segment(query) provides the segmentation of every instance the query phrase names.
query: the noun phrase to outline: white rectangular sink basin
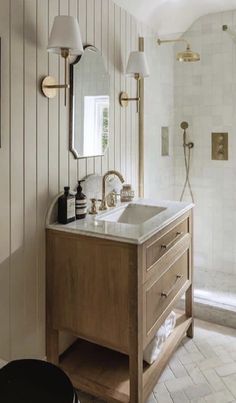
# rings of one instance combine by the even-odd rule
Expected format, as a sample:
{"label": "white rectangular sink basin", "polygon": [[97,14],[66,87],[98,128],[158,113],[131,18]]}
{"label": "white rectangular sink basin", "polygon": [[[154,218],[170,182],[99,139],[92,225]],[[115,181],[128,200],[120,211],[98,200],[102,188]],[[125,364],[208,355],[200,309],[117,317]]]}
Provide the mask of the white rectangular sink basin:
{"label": "white rectangular sink basin", "polygon": [[153,218],[159,214],[166,209],[165,207],[153,206],[139,204],[131,203],[127,205],[108,212],[97,218],[99,221],[103,221],[114,222],[133,225],[139,225]]}

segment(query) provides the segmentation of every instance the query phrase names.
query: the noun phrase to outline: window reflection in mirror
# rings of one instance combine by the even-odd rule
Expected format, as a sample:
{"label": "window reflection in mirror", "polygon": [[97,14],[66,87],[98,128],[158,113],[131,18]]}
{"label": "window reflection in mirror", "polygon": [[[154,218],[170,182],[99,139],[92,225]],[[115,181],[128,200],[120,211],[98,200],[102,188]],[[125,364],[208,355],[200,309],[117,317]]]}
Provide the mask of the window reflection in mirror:
{"label": "window reflection in mirror", "polygon": [[70,69],[71,88],[70,107],[70,149],[76,158],[80,158],[92,156],[104,155],[107,149],[109,140],[109,76],[105,69],[103,58],[100,53],[96,48],[90,46],[85,49],[84,54],[74,62]]}

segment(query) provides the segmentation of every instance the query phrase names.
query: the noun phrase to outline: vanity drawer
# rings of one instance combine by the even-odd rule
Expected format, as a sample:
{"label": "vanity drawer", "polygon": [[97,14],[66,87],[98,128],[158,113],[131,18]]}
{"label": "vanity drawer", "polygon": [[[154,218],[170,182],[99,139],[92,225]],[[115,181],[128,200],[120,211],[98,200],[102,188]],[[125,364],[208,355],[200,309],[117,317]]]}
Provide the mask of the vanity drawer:
{"label": "vanity drawer", "polygon": [[143,300],[144,298],[144,339],[150,335],[152,338],[157,330],[161,325],[171,310],[173,305],[179,297],[179,295],[184,287],[190,285],[191,277],[189,255],[189,249],[160,277],[154,276],[148,281],[144,285]]}
{"label": "vanity drawer", "polygon": [[[169,226],[165,232],[161,231],[158,235],[154,237],[146,243],[143,252],[144,282],[159,268],[161,273],[161,268],[172,261],[176,260],[176,254],[180,256],[183,252],[186,242],[190,243],[189,224],[188,217],[182,217],[182,219]],[[186,238],[186,234],[188,234],[188,239]]]}

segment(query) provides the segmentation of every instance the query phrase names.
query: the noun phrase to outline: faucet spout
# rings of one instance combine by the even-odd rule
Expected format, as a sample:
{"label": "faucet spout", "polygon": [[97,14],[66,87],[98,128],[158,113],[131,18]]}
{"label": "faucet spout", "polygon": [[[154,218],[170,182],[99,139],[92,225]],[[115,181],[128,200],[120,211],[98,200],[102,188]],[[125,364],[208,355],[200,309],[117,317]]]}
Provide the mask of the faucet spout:
{"label": "faucet spout", "polygon": [[115,170],[108,170],[104,175],[102,181],[102,199],[101,204],[99,208],[99,210],[105,210],[107,209],[106,194],[106,180],[110,175],[114,175],[118,177],[122,184],[123,182],[124,184],[124,179],[121,173]]}

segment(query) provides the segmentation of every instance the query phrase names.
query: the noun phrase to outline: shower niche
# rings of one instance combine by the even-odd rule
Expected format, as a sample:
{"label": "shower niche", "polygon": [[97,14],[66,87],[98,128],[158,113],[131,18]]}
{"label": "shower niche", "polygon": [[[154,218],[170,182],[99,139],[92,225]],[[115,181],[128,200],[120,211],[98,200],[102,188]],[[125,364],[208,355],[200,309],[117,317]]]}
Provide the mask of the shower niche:
{"label": "shower niche", "polygon": [[161,156],[169,156],[169,127],[162,127],[161,130]]}

